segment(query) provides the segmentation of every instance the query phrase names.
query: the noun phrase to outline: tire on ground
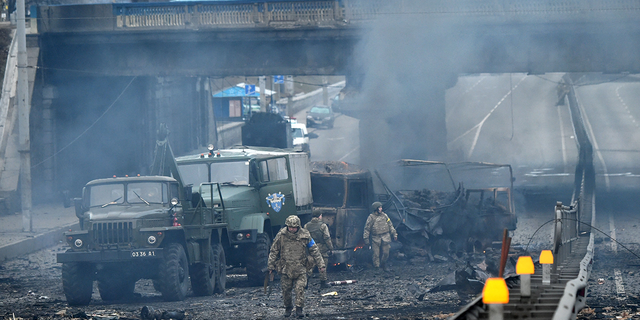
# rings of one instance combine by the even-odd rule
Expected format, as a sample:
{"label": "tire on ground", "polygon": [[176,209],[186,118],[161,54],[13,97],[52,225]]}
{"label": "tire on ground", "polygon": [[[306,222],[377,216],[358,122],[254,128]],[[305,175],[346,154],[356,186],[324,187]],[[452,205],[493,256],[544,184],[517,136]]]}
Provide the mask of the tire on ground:
{"label": "tire on ground", "polygon": [[226,286],[226,259],[224,249],[222,245],[219,243],[213,246],[214,255],[217,256],[218,264],[218,268],[216,274],[216,278],[215,293],[224,293]]}
{"label": "tire on ground", "polygon": [[175,243],[170,243],[165,249],[165,256],[159,268],[157,281],[161,293],[165,301],[179,301],[185,299],[188,289],[189,281],[188,260],[184,249],[182,245]]}
{"label": "tire on ground", "polygon": [[77,306],[82,305],[88,305],[91,300],[93,288],[93,265],[80,263],[64,263],[62,266],[62,278],[63,290],[69,305]]}
{"label": "tire on ground", "polygon": [[217,275],[219,262],[213,248],[214,245],[211,245],[209,251],[209,259],[208,263],[198,263],[193,265],[191,271],[191,284],[194,294],[198,296],[205,296],[212,295],[217,281]]}
{"label": "tire on ground", "polygon": [[264,279],[265,274],[263,270],[267,269],[268,258],[271,242],[268,235],[265,233],[257,234],[256,242],[251,249],[247,257],[246,264],[247,274],[249,282],[253,285],[258,286],[262,284]]}

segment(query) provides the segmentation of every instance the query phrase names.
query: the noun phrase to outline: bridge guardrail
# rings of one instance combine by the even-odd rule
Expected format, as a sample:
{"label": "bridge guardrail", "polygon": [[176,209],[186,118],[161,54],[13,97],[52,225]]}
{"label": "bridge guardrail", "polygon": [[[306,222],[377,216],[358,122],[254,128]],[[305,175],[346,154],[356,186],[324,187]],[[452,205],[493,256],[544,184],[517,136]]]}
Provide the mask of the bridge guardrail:
{"label": "bridge guardrail", "polygon": [[309,26],[330,27],[337,28],[360,24],[390,15],[403,16],[421,14],[433,19],[438,18],[465,17],[464,22],[473,16],[487,22],[498,21],[532,21],[540,23],[554,21],[566,23],[573,19],[595,21],[603,19],[626,21],[639,21],[640,0],[592,0],[586,1],[519,0],[481,1],[471,0],[454,2],[441,0],[434,1],[344,0],[290,1],[285,0],[273,1],[266,0],[256,1],[218,1],[194,1],[145,3],[123,3],[59,6],[39,6],[36,14],[39,32],[49,32],[118,31],[148,29],[205,29],[228,28],[293,28]]}
{"label": "bridge guardrail", "polygon": [[567,95],[574,129],[576,134],[576,139],[579,149],[579,158],[575,173],[575,185],[572,205],[568,207],[558,203],[556,207],[556,232],[554,238],[554,253],[559,261],[567,259],[573,250],[573,246],[582,234],[590,233],[586,253],[580,263],[580,269],[578,277],[568,282],[552,319],[556,320],[575,319],[577,314],[586,304],[586,293],[594,256],[594,236],[590,226],[595,224],[596,215],[595,208],[595,170],[593,166],[593,156],[592,145],[584,125],[581,110],[576,99],[571,77],[565,74],[563,81],[568,84],[570,89]]}

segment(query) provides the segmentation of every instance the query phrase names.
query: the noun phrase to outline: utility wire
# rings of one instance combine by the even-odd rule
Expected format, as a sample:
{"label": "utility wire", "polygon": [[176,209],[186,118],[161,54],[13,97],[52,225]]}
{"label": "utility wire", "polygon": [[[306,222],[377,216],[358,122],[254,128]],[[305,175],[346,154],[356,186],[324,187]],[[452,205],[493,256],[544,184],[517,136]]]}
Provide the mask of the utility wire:
{"label": "utility wire", "polygon": [[32,169],[40,165],[56,156],[66,149],[82,137],[110,111],[115,104],[121,97],[126,91],[132,83],[138,76],[134,76],[127,85],[121,92],[118,96],[104,112],[88,127],[84,131],[65,146],[57,151],[52,155],[46,158],[40,162],[36,164],[31,166]]}
{"label": "utility wire", "polygon": [[[599,232],[611,240],[619,245],[630,253],[637,258],[640,259],[640,255],[636,254],[632,250],[628,248],[618,241],[610,236],[605,232],[595,227],[588,223],[580,221],[576,219],[567,218],[564,218],[559,220],[574,221],[575,221],[590,227],[591,228]],[[554,222],[558,219],[552,219],[542,224],[533,234],[530,238],[525,249],[525,253],[528,253],[528,248],[535,235],[540,229],[546,225],[551,222]]]}

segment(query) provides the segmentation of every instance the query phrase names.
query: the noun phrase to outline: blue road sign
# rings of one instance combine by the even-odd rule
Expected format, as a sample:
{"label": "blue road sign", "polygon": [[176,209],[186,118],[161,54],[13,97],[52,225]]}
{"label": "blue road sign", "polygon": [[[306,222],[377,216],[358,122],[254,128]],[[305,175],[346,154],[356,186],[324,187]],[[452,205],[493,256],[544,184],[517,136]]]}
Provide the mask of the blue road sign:
{"label": "blue road sign", "polygon": [[255,85],[245,85],[245,95],[251,95],[256,93]]}
{"label": "blue road sign", "polygon": [[284,75],[274,75],[273,77],[275,85],[276,84],[283,84],[284,82]]}

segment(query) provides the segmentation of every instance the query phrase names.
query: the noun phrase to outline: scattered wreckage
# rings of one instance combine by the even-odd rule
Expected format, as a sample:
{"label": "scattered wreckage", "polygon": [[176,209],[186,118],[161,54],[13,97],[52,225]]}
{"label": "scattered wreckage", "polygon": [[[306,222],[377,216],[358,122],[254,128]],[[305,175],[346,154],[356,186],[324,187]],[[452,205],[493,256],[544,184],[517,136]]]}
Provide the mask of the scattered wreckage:
{"label": "scattered wreckage", "polygon": [[376,196],[383,204],[383,208],[395,225],[406,254],[427,256],[433,262],[435,255],[460,255],[465,252],[480,252],[491,246],[493,242],[501,240],[503,229],[516,230],[516,217],[511,193],[513,180],[510,165],[469,162],[448,164],[443,162],[416,160],[400,160],[376,169],[375,174],[386,193]]}
{"label": "scattered wreckage", "polygon": [[451,255],[460,256],[464,253],[482,252],[501,238],[504,229],[515,230],[516,220],[511,192],[513,180],[512,171],[509,165],[474,162],[451,163],[417,160],[401,160],[377,167],[373,176],[370,171],[348,163],[336,161],[320,161],[311,163],[311,177],[314,209],[323,211],[323,221],[328,224],[335,248],[334,254],[330,259],[331,265],[352,264],[371,261],[371,250],[365,250],[362,238],[364,225],[369,214],[370,204],[374,201],[380,201],[399,233],[399,242],[392,243],[391,252],[402,249],[402,254],[409,257],[418,256],[427,257],[430,261],[445,260]]}

